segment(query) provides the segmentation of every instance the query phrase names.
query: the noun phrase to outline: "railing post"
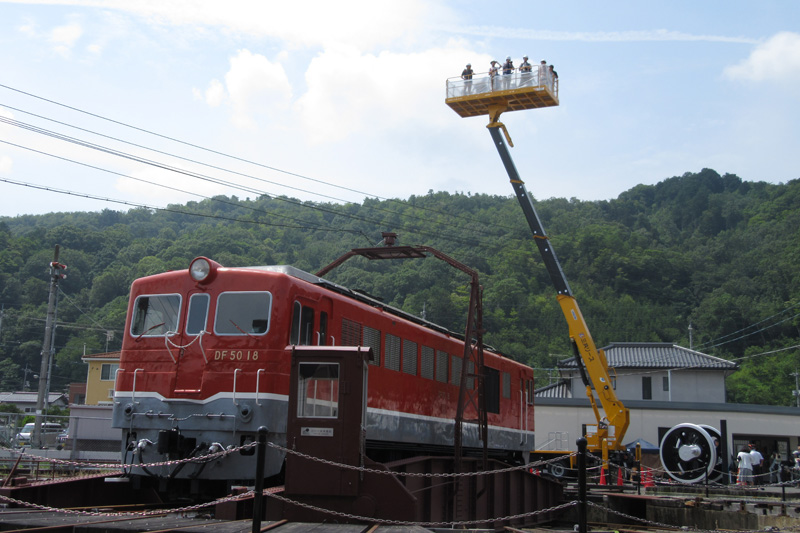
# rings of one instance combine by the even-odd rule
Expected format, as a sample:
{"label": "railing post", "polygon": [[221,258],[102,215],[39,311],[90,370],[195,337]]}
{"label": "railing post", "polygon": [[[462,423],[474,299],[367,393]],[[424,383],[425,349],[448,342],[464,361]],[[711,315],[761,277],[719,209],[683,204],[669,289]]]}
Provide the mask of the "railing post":
{"label": "railing post", "polygon": [[587,440],[582,437],[577,440],[578,452],[577,456],[578,478],[578,533],[587,533],[587,479],[586,458]]}
{"label": "railing post", "polygon": [[257,457],[253,509],[253,514],[252,533],[260,533],[263,510],[263,497],[264,481],[265,459],[266,448],[267,428],[263,426],[258,427],[257,448],[256,453]]}

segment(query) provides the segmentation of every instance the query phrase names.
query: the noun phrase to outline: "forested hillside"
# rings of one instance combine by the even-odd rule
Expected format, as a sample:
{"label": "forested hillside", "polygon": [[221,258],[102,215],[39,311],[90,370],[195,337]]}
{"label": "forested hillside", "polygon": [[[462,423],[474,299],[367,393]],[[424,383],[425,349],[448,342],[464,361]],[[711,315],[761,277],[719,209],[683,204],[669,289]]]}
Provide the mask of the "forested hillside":
{"label": "forested hillside", "polygon": [[[119,349],[129,287],[135,278],[167,270],[186,268],[192,258],[203,254],[227,266],[290,264],[313,273],[352,248],[378,245],[382,231],[398,232],[401,243],[433,246],[480,272],[484,293],[485,341],[509,356],[539,368],[554,368],[556,360],[569,356],[567,330],[552,287],[515,198],[431,192],[404,200],[367,199],[361,204],[320,204],[267,196],[252,200],[222,197],[156,211],[140,209],[0,218],[0,390],[20,390],[26,366],[38,373],[47,306],[48,268],[56,243],[61,247],[60,261],[68,265],[67,278],[60,283],[53,390],[85,378],[86,371],[81,355]],[[649,186],[639,185],[611,201],[539,200],[537,209],[598,345],[627,341],[663,341],[688,346],[691,323],[694,349],[738,362],[742,368],[728,382],[729,401],[791,405],[795,373],[800,359],[800,179],[781,185],[748,182],[707,169]],[[469,294],[467,277],[436,259],[369,262],[358,257],[327,275],[330,280],[383,298],[386,302],[458,331],[463,331]]]}

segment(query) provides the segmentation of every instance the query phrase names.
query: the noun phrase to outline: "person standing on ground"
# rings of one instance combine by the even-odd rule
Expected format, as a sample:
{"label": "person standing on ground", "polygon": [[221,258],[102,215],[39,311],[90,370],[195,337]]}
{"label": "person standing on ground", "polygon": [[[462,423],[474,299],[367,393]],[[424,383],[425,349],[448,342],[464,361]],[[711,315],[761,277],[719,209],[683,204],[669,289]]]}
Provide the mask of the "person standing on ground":
{"label": "person standing on ground", "polygon": [[749,450],[750,455],[754,479],[754,484],[761,484],[763,480],[762,481],[761,474],[763,473],[762,468],[762,464],[764,459],[762,454],[759,452],[754,444],[749,444],[750,452]]}
{"label": "person standing on ground", "polygon": [[769,484],[777,483],[781,483],[781,457],[779,451],[774,451],[771,456],[771,459],[769,467]]}
{"label": "person standing on ground", "polygon": [[753,473],[750,451],[748,446],[743,446],[737,456],[737,462],[739,467],[737,484],[742,485],[752,485]]}

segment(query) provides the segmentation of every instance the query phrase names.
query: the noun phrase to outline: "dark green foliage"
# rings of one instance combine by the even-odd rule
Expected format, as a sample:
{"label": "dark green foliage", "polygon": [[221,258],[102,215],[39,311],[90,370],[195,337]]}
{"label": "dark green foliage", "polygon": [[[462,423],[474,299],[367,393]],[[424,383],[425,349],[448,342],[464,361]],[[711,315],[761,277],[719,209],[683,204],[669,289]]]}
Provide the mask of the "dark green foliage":
{"label": "dark green foliage", "polygon": [[[187,267],[191,259],[202,254],[228,266],[289,264],[313,273],[352,248],[378,245],[383,230],[399,232],[401,244],[430,245],[479,272],[484,291],[485,342],[511,357],[538,367],[550,367],[569,354],[568,331],[549,278],[515,198],[430,191],[403,201],[366,199],[360,204],[318,204],[264,196],[252,201],[222,196],[161,211],[137,208],[127,212],[63,213],[0,219],[0,302],[5,308],[0,339],[0,368],[3,388],[21,388],[24,366],[38,373],[48,290],[48,268],[55,244],[61,245],[61,261],[70,266],[61,285],[55,345],[54,390],[86,376],[82,354],[119,350],[130,284],[136,277]],[[559,198],[537,202],[537,209],[598,346],[625,341],[673,342],[688,347],[691,322],[695,349],[740,362],[741,368],[727,382],[732,401],[792,405],[793,376],[800,363],[800,179],[779,185],[745,182],[736,176],[705,169],[648,186],[638,185],[613,200],[591,202]],[[355,258],[328,274],[330,280],[380,298],[389,304],[463,333],[469,295],[468,276],[433,258],[387,262]]]}

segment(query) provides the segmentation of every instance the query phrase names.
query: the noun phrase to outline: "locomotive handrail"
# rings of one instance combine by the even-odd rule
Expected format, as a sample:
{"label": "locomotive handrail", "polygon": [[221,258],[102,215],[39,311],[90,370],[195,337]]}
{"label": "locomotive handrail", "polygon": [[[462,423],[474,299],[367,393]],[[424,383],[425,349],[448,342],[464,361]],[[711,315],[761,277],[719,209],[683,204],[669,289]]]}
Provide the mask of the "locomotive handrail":
{"label": "locomotive handrail", "polygon": [[139,403],[135,401],[136,385],[137,373],[140,371],[144,372],[144,369],[140,368],[134,369],[133,382],[131,397],[131,403],[135,405]]}
{"label": "locomotive handrail", "polygon": [[260,401],[259,403],[260,381],[260,376],[262,372],[265,372],[265,369],[262,368],[257,370],[256,388],[255,393],[255,402],[257,406],[261,406]]}
{"label": "locomotive handrail", "polygon": [[169,337],[169,333],[177,334],[177,332],[169,331],[165,333],[165,346],[171,357],[176,365],[177,363],[176,358],[173,356],[169,347],[171,345],[177,348],[182,350],[187,348],[191,346],[194,342],[199,342],[200,349],[203,356],[206,364],[208,364],[208,359],[202,344],[202,338],[204,334],[209,333],[205,330],[201,330],[195,338],[191,341],[185,345],[179,345],[173,342]]}
{"label": "locomotive handrail", "polygon": [[237,374],[242,370],[238,368],[234,370],[233,377],[233,381],[232,400],[234,405],[238,407],[238,403],[236,399],[236,390]]}

